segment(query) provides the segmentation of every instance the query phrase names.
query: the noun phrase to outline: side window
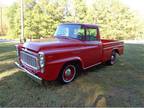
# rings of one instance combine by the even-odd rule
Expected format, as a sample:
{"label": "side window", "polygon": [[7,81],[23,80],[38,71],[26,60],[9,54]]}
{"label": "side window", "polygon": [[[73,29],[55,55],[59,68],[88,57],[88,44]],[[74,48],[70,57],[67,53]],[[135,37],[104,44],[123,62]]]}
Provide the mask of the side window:
{"label": "side window", "polygon": [[78,36],[84,36],[84,28],[83,30],[82,28],[78,30],[77,33]]}
{"label": "side window", "polygon": [[92,28],[87,28],[86,31],[86,40],[93,41],[95,41],[96,40],[97,30],[98,29]]}
{"label": "side window", "polygon": [[75,31],[75,35],[76,34],[78,39],[83,39],[85,35],[85,32],[83,28],[80,28],[82,29],[77,29],[79,30]]}

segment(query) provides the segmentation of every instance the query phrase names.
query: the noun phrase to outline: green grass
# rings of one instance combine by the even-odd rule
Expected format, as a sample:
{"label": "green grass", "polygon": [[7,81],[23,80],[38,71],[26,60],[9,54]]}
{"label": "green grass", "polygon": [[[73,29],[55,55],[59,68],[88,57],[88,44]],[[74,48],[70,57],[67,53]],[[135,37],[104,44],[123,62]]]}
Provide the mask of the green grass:
{"label": "green grass", "polygon": [[61,85],[57,82],[48,82],[47,86],[43,86],[36,83],[16,68],[14,64],[15,58],[15,49],[14,44],[8,43],[0,43],[0,106],[19,106],[17,107],[24,106],[26,107],[31,106],[87,106],[105,106],[109,107],[120,106],[134,107],[143,106],[144,108],[144,45],[125,45],[125,52],[124,56],[118,58],[116,65],[110,66],[100,65],[90,69],[80,76],[73,82],[67,85]]}

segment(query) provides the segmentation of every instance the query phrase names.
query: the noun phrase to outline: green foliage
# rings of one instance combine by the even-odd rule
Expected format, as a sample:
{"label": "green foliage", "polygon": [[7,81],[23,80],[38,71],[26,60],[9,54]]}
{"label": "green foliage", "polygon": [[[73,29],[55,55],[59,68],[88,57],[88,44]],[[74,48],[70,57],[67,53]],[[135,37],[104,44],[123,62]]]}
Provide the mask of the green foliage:
{"label": "green foliage", "polygon": [[[85,0],[25,0],[25,22],[24,20],[25,28],[25,37],[30,38],[34,38],[47,37],[53,35],[57,25],[60,23],[64,22],[68,22],[87,23],[96,24],[100,25],[101,33],[102,36],[106,38],[113,39],[137,39],[138,37],[143,38],[144,33],[141,26],[144,24],[137,19],[136,15],[132,12],[124,5],[118,0],[93,0],[93,4],[90,5],[86,4]],[[18,3],[15,3],[9,8],[7,13],[9,25],[9,34],[14,36],[17,37],[20,35],[20,10]]]}
{"label": "green foliage", "polygon": [[20,32],[20,16],[19,18],[20,15],[18,5],[19,4],[15,3],[10,7],[8,8],[7,13],[7,17],[9,22],[8,29],[9,27],[8,35],[13,35],[13,38],[17,38],[15,37],[19,36]]}
{"label": "green foliage", "polygon": [[[25,17],[25,35],[29,38],[35,38],[46,37],[52,35],[53,35],[54,32],[58,24],[62,21],[63,13],[62,13],[63,11],[59,3],[55,1],[55,2],[44,0],[42,0],[36,3],[32,3],[35,2],[35,1],[26,4],[29,6],[32,6],[29,8],[30,7],[26,7],[25,14],[26,14]],[[33,4],[35,5],[32,5]]]}

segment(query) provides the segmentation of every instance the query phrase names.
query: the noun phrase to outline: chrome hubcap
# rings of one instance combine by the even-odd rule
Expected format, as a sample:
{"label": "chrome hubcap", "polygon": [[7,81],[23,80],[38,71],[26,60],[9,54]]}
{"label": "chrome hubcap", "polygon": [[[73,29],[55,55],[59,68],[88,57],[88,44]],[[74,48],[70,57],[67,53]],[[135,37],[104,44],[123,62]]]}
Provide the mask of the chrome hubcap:
{"label": "chrome hubcap", "polygon": [[72,65],[68,65],[64,71],[63,74],[62,79],[63,77],[63,81],[67,83],[72,81],[74,79],[76,72],[75,67]]}
{"label": "chrome hubcap", "polygon": [[71,74],[71,69],[68,68],[65,72],[66,77],[67,76],[70,76]]}
{"label": "chrome hubcap", "polygon": [[111,59],[113,62],[115,57],[113,56],[112,56]]}
{"label": "chrome hubcap", "polygon": [[115,62],[115,56],[113,54],[111,57],[111,64],[114,64]]}

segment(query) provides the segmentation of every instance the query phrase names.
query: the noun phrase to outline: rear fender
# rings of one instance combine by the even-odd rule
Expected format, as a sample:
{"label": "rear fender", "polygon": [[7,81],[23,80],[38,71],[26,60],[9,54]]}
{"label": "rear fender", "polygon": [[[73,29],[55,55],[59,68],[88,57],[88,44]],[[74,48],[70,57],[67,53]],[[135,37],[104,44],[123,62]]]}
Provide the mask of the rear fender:
{"label": "rear fender", "polygon": [[122,55],[123,53],[123,48],[121,47],[119,48],[115,48],[111,51],[117,51],[115,52],[119,55]]}

